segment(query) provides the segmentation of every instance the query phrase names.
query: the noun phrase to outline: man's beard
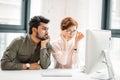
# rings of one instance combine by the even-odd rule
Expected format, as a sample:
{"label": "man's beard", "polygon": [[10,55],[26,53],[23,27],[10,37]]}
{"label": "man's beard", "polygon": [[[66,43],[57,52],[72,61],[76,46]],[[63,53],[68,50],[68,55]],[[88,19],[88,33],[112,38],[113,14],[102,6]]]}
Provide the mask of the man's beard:
{"label": "man's beard", "polygon": [[36,38],[37,38],[42,41],[48,39],[48,34],[46,34],[42,37],[40,37],[38,32],[36,32]]}

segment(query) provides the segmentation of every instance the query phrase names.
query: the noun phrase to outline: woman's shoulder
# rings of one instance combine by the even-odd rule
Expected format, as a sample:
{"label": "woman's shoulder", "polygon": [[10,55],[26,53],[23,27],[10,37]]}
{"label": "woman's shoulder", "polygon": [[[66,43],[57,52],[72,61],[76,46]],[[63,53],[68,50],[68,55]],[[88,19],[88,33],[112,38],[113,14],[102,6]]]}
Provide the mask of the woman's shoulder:
{"label": "woman's shoulder", "polygon": [[63,44],[61,38],[59,38],[51,42],[51,45],[54,46],[58,46],[62,44]]}
{"label": "woman's shoulder", "polygon": [[52,41],[51,43],[58,44],[56,43],[61,43],[62,41],[60,37],[58,38],[57,39]]}

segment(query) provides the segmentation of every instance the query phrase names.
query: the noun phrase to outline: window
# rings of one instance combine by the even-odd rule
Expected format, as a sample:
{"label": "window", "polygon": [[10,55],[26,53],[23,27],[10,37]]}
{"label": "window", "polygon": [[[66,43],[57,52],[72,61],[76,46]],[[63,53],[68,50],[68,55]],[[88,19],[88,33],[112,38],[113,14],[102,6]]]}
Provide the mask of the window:
{"label": "window", "polygon": [[110,17],[111,15],[110,23],[111,21],[110,28],[111,29],[120,29],[120,0],[112,0],[111,9],[111,14]]}
{"label": "window", "polygon": [[112,45],[111,46],[112,48],[111,49],[115,52],[113,53],[117,56],[119,56],[120,49],[119,44],[120,46],[120,0],[103,0],[103,7],[102,11],[103,9],[102,14],[102,29],[109,30],[113,31],[112,32],[112,40],[111,38],[112,42],[111,40]]}
{"label": "window", "polygon": [[0,11],[1,9],[0,14],[0,60],[5,50],[14,38],[24,35],[25,35],[26,32],[28,32],[28,28],[27,28],[29,16],[30,16],[30,0],[0,0]]}
{"label": "window", "polygon": [[[0,24],[9,24],[7,25],[11,24],[12,26],[12,24],[16,25],[20,25],[21,23],[21,0],[0,0],[0,5],[1,3],[0,8],[1,11],[0,16]],[[15,16],[10,16],[13,15]]]}
{"label": "window", "polygon": [[119,37],[120,39],[120,0],[103,0],[103,8],[102,23],[102,29],[108,29],[112,31],[112,36],[115,37]]}
{"label": "window", "polygon": [[29,18],[30,6],[30,0],[0,0],[0,11],[1,9],[0,16],[0,32],[27,32],[27,27],[28,23],[27,23]]}
{"label": "window", "polygon": [[0,33],[0,59],[1,59],[4,52],[13,39],[14,39],[20,36],[25,35],[25,33]]}

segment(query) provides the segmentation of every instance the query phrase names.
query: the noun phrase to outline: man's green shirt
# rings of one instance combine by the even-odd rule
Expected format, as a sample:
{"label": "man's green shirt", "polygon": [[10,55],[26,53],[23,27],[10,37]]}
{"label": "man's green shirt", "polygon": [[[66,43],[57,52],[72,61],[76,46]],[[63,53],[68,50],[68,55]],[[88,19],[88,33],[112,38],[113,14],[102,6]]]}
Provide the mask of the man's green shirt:
{"label": "man's green shirt", "polygon": [[2,58],[1,61],[1,69],[4,70],[22,70],[22,64],[30,63],[34,63],[40,61],[39,66],[40,64],[41,68],[45,69],[49,67],[50,63],[51,63],[50,58],[52,48],[49,42],[48,44],[47,42],[46,46],[47,47],[43,49],[39,48],[39,53],[34,52],[36,51],[35,48],[35,44],[30,37],[30,35],[26,35],[26,36],[23,37],[23,36],[20,37],[15,39],[15,40],[12,41],[12,42],[8,47],[4,53]]}

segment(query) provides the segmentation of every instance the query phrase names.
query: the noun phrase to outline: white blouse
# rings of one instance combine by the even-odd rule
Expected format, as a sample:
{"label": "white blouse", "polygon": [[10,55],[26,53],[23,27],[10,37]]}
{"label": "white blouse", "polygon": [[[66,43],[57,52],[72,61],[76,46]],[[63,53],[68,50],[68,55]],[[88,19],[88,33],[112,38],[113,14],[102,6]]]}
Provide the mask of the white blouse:
{"label": "white blouse", "polygon": [[66,51],[63,50],[64,46],[64,42],[60,37],[58,40],[52,43],[53,51],[52,53],[54,58],[56,62],[55,68],[78,68],[79,57],[78,54],[79,52],[74,50],[74,40],[75,42],[74,38],[68,41],[67,44]]}

